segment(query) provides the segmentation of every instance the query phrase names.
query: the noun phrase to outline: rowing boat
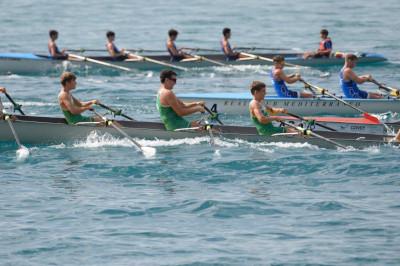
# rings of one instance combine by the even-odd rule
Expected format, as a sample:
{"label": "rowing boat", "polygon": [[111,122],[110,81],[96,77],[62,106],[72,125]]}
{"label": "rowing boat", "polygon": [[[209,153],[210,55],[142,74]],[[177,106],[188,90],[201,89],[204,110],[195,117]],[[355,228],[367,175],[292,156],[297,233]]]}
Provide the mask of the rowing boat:
{"label": "rowing boat", "polygon": [[[264,99],[267,106],[279,108],[285,108],[294,113],[310,116],[321,115],[336,115],[341,116],[358,115],[359,112],[340,102],[332,98],[326,97],[302,98],[283,98],[275,96],[268,96]],[[177,96],[184,101],[205,101],[207,106],[213,106],[214,110],[220,113],[238,115],[248,115],[249,112],[248,107],[252,98],[251,93],[248,92],[244,93],[196,93],[178,94]],[[391,111],[392,112],[400,113],[400,100],[392,98],[376,99],[357,99],[341,98],[354,106],[364,110],[370,113],[382,113]]]}
{"label": "rowing boat", "polygon": [[[13,124],[16,131],[22,143],[27,144],[52,144],[74,142],[86,139],[93,132],[100,134],[109,134],[113,136],[120,137],[119,132],[115,128],[96,124],[68,125],[63,118],[31,116],[24,116],[16,115]],[[262,136],[258,135],[255,127],[237,126],[227,126],[213,125],[214,136],[229,139],[239,139],[251,142],[274,143],[280,142],[299,143],[307,143],[326,148],[334,148],[335,146],[319,138],[294,135]],[[207,131],[196,131],[192,130],[176,131],[167,131],[162,123],[152,122],[126,121],[118,121],[122,128],[130,137],[142,139],[178,139],[209,136]],[[346,146],[351,146],[355,148],[360,148],[383,145],[388,143],[388,138],[386,134],[357,134],[345,132],[323,131],[314,131],[324,137],[328,138]],[[5,120],[0,121],[0,142],[10,142],[14,140],[12,133]]]}
{"label": "rowing boat", "polygon": [[[26,53],[0,53],[0,74],[41,74],[69,69],[82,69],[86,70],[92,68],[97,69],[102,67],[96,64],[82,60],[77,60],[68,61],[60,59],[53,59],[46,55]],[[202,55],[205,58],[226,64],[237,65],[269,65],[272,63],[264,60],[256,59],[231,61],[227,62],[224,55],[218,54],[203,54],[199,56],[199,60],[183,62],[173,62],[176,66],[188,68],[198,68],[216,66],[216,64],[208,60],[201,60]],[[305,66],[322,66],[341,65],[344,63],[343,58],[315,58],[306,60],[302,58],[302,53],[283,53],[287,63]],[[166,67],[149,61],[117,60],[107,56],[85,56],[93,59],[102,61],[133,69],[142,70],[159,70]],[[387,60],[383,55],[371,53],[360,53],[359,56],[358,64],[362,64],[382,62]],[[170,63],[170,55],[143,55],[143,56],[166,63]],[[264,53],[256,55],[268,58],[272,58],[279,53]]]}

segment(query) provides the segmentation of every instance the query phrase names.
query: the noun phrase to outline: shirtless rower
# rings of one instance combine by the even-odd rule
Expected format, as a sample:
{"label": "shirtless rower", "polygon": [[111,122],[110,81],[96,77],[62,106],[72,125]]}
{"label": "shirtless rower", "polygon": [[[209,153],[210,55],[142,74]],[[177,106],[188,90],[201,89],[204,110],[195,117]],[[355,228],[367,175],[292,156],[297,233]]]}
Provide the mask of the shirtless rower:
{"label": "shirtless rower", "polygon": [[340,82],[341,87],[343,92],[347,98],[375,99],[379,99],[385,97],[379,93],[367,92],[359,89],[357,84],[362,84],[373,79],[371,75],[365,75],[359,76],[354,73],[353,69],[356,65],[357,60],[357,56],[353,54],[347,54],[345,57],[345,63],[339,74]]}
{"label": "shirtless rower", "polygon": [[276,92],[279,97],[288,98],[310,98],[314,96],[309,93],[302,92],[298,93],[298,92],[287,89],[286,83],[292,84],[300,80],[301,78],[300,74],[296,73],[288,76],[284,73],[283,69],[285,65],[285,61],[283,56],[278,55],[273,58],[274,65],[271,70],[271,74],[270,74],[273,86]]}
{"label": "shirtless rower", "polygon": [[115,34],[113,31],[109,31],[106,33],[107,41],[106,48],[111,57],[115,60],[120,60],[131,59],[142,60],[142,57],[140,57],[130,53],[127,53],[123,47],[121,50],[118,49],[114,43],[115,39]]}
{"label": "shirtless rower", "polygon": [[332,41],[328,36],[329,32],[327,31],[329,30],[323,29],[320,32],[320,36],[321,40],[319,44],[319,49],[315,52],[308,52],[304,53],[303,58],[306,59],[313,58],[317,58],[330,57],[332,50],[333,44],[332,46]]}
{"label": "shirtless rower", "polygon": [[99,122],[104,121],[99,117],[86,117],[81,114],[86,111],[91,109],[93,104],[97,104],[100,102],[97,100],[92,100],[87,102],[83,102],[77,99],[72,95],[71,91],[76,88],[76,77],[73,73],[69,72],[64,72],[61,76],[60,81],[62,85],[58,98],[59,104],[63,113],[68,124],[75,124],[81,122]]}
{"label": "shirtless rower", "polygon": [[178,62],[185,59],[193,59],[194,57],[188,54],[183,52],[183,50],[186,48],[182,48],[178,49],[175,43],[176,40],[178,35],[179,34],[177,30],[173,29],[170,29],[168,33],[169,38],[168,39],[166,44],[167,50],[171,57],[171,62]]}
{"label": "shirtless rower", "polygon": [[253,81],[251,85],[251,94],[253,95],[253,99],[249,105],[249,110],[251,118],[259,134],[259,135],[263,135],[270,136],[277,133],[294,132],[297,131],[290,128],[282,127],[275,127],[272,123],[272,121],[281,121],[277,118],[270,117],[268,113],[287,113],[287,109],[281,108],[276,108],[266,107],[267,111],[264,110],[264,100],[266,93],[266,86],[264,82],[258,81]]}
{"label": "shirtless rower", "polygon": [[50,38],[48,42],[48,50],[51,57],[57,59],[66,59],[68,58],[68,54],[64,51],[67,51],[64,49],[60,51],[56,43],[56,41],[58,38],[58,32],[55,30],[50,30],[49,32],[49,36]]}
{"label": "shirtless rower", "polygon": [[157,95],[157,100],[156,105],[158,110],[160,114],[160,117],[165,126],[167,130],[172,131],[176,129],[183,128],[197,127],[200,126],[199,121],[194,121],[190,122],[183,118],[184,116],[199,112],[205,112],[204,105],[204,101],[188,103],[185,103],[178,99],[172,90],[176,83],[177,79],[177,75],[174,71],[170,70],[165,70],[161,72],[160,77],[161,85]]}
{"label": "shirtless rower", "polygon": [[248,58],[248,56],[243,56],[245,55],[240,54],[240,52],[234,52],[229,42],[229,40],[231,37],[231,29],[229,28],[224,28],[222,32],[223,36],[220,43],[221,45],[222,52],[224,53],[226,57],[226,61],[234,61],[240,58]]}

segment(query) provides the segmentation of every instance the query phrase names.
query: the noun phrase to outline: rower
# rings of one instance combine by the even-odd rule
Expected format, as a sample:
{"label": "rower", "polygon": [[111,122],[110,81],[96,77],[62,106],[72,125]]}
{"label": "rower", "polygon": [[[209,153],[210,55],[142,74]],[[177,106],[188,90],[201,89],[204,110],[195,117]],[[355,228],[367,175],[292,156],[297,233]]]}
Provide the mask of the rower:
{"label": "rower", "polygon": [[160,114],[160,117],[165,126],[166,129],[172,131],[176,129],[183,128],[197,127],[200,126],[199,121],[195,121],[189,122],[182,117],[184,116],[199,112],[205,112],[204,105],[204,101],[188,103],[185,103],[178,99],[172,90],[176,83],[177,79],[177,75],[174,71],[170,70],[165,70],[161,72],[160,77],[161,85],[157,95],[157,100],[156,105],[158,110]]}
{"label": "rower", "polygon": [[114,43],[115,39],[115,34],[113,31],[109,31],[106,33],[107,41],[106,48],[113,60],[121,60],[130,59],[141,60],[142,58],[130,53],[126,53],[124,49],[119,50]]}
{"label": "rower", "polygon": [[226,57],[226,61],[234,61],[240,58],[250,58],[248,57],[243,55],[239,52],[234,52],[229,42],[229,40],[231,37],[231,29],[229,28],[224,28],[222,32],[223,36],[220,42],[221,48]]}
{"label": "rower", "polygon": [[81,122],[100,122],[103,120],[98,117],[87,117],[82,115],[83,112],[91,109],[93,104],[97,104],[100,102],[97,100],[92,100],[87,102],[83,102],[77,99],[72,95],[71,91],[76,88],[76,77],[73,73],[69,72],[64,72],[61,76],[60,80],[62,85],[58,98],[59,104],[63,113],[68,124],[75,124]]}
{"label": "rower", "polygon": [[186,48],[182,48],[178,49],[175,43],[176,40],[178,35],[179,34],[177,30],[173,29],[170,29],[168,32],[169,37],[166,44],[167,50],[171,57],[171,62],[178,62],[185,59],[190,59],[194,58],[194,57],[190,55],[183,52],[183,50]]}
{"label": "rower", "polygon": [[299,92],[289,90],[286,85],[286,83],[291,84],[296,82],[300,80],[301,78],[300,74],[296,73],[288,76],[284,73],[283,69],[285,65],[285,61],[283,56],[278,55],[273,58],[274,65],[271,70],[270,77],[271,75],[272,84],[278,96],[284,98],[310,98],[314,96],[309,93],[302,92],[298,93]]}
{"label": "rower", "polygon": [[353,69],[356,65],[357,60],[357,56],[353,54],[346,54],[345,59],[345,63],[339,74],[340,82],[341,87],[344,94],[347,98],[376,99],[384,98],[382,97],[384,96],[378,93],[367,92],[359,89],[357,85],[372,80],[372,76],[368,74],[368,75],[357,76],[353,71]]}
{"label": "rower", "polygon": [[266,96],[266,86],[264,82],[258,81],[253,81],[251,85],[251,94],[253,95],[253,99],[249,105],[249,110],[251,118],[259,134],[259,135],[263,135],[270,136],[277,133],[296,132],[288,128],[282,127],[275,127],[272,123],[272,121],[281,121],[277,118],[269,117],[268,112],[273,113],[287,113],[287,110],[283,108],[276,108],[266,107],[267,112],[263,109],[265,94]]}
{"label": "rower", "polygon": [[60,51],[56,43],[56,41],[58,38],[58,32],[55,30],[50,30],[49,32],[49,36],[50,38],[48,42],[48,50],[51,57],[55,59],[66,59],[68,58],[68,54],[64,51],[67,51],[64,49]]}
{"label": "rower", "polygon": [[329,33],[328,30],[324,29],[323,28],[320,32],[320,36],[321,40],[319,44],[319,49],[315,52],[308,52],[304,53],[303,57],[304,59],[315,58],[319,58],[330,57],[332,50],[333,44],[332,46],[332,41],[328,36]]}

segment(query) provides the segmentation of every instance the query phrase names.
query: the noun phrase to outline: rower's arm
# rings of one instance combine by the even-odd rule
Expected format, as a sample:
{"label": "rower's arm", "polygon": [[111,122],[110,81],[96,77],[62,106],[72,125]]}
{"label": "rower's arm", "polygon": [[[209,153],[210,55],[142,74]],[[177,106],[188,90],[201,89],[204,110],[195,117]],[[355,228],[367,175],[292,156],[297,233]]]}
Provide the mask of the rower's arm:
{"label": "rower's arm", "polygon": [[265,124],[269,123],[275,120],[274,118],[267,117],[262,113],[260,108],[256,106],[252,105],[251,108],[252,111],[254,115],[260,123]]}
{"label": "rower's arm", "polygon": [[168,41],[167,44],[167,46],[170,52],[174,55],[179,55],[180,53],[172,43],[173,42]]}
{"label": "rower's arm", "polygon": [[182,102],[178,99],[176,97],[172,92],[170,96],[167,100],[168,105],[180,116],[184,116],[189,115],[194,113],[203,111],[203,107],[200,105],[187,106]]}
{"label": "rower's arm", "polygon": [[370,75],[358,76],[350,69],[346,69],[344,72],[344,79],[347,80],[352,80],[356,82],[357,84],[361,84],[369,80],[370,80],[371,76]]}
{"label": "rower's arm", "polygon": [[81,104],[80,101],[79,101],[74,98],[73,99],[73,103],[70,99],[70,97],[66,96],[62,96],[60,100],[62,103],[67,109],[69,111],[73,114],[78,115],[76,114],[80,114],[85,111],[89,109],[90,109],[91,105],[89,106],[87,106],[77,105],[77,103]]}
{"label": "rower's arm", "polygon": [[291,84],[296,82],[300,79],[300,75],[296,74],[288,75],[290,76],[285,75],[285,73],[281,70],[280,70],[275,73],[275,74],[278,78],[285,81],[286,83]]}

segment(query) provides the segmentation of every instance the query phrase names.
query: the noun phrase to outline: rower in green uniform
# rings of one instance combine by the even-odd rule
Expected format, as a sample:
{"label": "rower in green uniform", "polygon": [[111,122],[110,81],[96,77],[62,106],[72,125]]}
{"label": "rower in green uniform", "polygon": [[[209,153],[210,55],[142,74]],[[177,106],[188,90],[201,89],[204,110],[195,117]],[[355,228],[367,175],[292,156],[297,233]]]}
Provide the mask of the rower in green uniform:
{"label": "rower in green uniform", "polygon": [[172,131],[176,129],[183,128],[197,127],[200,126],[198,121],[194,121],[190,122],[183,118],[184,116],[199,112],[205,112],[204,106],[204,102],[200,101],[200,102],[185,103],[178,99],[172,90],[176,83],[177,79],[177,75],[174,71],[170,70],[165,70],[161,72],[160,77],[161,85],[157,95],[157,101],[156,105],[158,110],[160,114],[160,117],[165,126],[166,130]]}
{"label": "rower in green uniform", "polygon": [[259,135],[263,135],[270,136],[277,133],[292,132],[296,132],[290,128],[280,127],[275,127],[272,123],[272,121],[280,121],[276,118],[269,117],[268,113],[287,113],[287,110],[283,108],[275,108],[267,107],[265,112],[263,104],[266,93],[266,86],[264,82],[258,81],[253,81],[251,85],[251,94],[253,95],[253,99],[249,105],[249,109],[251,118],[259,134]]}
{"label": "rower in green uniform", "polygon": [[91,109],[93,104],[97,104],[100,102],[97,100],[92,100],[87,102],[83,102],[73,97],[71,91],[76,88],[76,77],[73,73],[69,72],[64,72],[61,76],[60,80],[62,85],[58,98],[59,104],[63,113],[68,124],[75,124],[79,122],[100,122],[103,120],[98,117],[90,117],[82,116],[83,112]]}

